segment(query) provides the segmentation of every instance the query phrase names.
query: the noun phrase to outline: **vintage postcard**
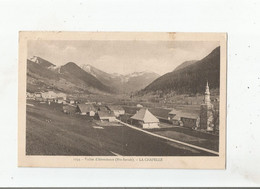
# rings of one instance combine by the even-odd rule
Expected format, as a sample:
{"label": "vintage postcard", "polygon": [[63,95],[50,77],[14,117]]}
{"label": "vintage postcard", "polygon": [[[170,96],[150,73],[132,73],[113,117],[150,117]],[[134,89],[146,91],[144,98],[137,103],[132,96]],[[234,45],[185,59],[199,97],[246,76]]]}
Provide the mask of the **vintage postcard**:
{"label": "vintage postcard", "polygon": [[225,169],[226,161],[226,44],[227,37],[225,33],[161,33],[101,32],[19,32],[19,89],[18,166],[27,167],[85,167],[108,168],[172,168],[195,169]]}

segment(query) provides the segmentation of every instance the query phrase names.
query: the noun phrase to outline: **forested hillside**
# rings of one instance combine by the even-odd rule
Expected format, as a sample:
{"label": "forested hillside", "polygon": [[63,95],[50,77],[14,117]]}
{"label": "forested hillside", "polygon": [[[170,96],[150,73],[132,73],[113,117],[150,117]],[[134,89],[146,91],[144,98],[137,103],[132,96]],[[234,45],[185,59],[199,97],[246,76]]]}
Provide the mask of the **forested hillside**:
{"label": "forested hillside", "polygon": [[139,93],[145,93],[160,90],[164,92],[170,92],[174,91],[178,94],[183,94],[192,93],[194,94],[199,93],[203,93],[205,89],[206,81],[208,81],[211,89],[219,88],[220,74],[220,47],[217,47],[208,55],[204,58],[194,63],[192,62],[183,62],[187,65],[180,66],[175,70],[160,77],[153,82],[144,89]]}

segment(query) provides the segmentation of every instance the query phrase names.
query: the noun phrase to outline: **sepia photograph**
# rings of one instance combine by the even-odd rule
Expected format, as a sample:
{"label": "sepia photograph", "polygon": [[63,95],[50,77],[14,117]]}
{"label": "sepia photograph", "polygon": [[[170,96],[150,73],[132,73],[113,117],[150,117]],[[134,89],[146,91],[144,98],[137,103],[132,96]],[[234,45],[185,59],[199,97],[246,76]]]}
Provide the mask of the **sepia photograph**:
{"label": "sepia photograph", "polygon": [[185,168],[208,169],[225,169],[226,105],[226,33],[163,33],[63,32],[20,32],[19,49],[19,138],[18,142],[19,166],[32,167],[94,167],[129,168]]}

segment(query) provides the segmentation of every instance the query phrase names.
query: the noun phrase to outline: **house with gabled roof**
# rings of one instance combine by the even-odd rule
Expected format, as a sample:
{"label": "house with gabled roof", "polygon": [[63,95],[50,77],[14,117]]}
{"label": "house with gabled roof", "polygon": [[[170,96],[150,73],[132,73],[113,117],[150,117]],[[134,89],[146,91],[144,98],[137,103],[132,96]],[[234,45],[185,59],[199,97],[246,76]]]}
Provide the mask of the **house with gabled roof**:
{"label": "house with gabled roof", "polygon": [[180,116],[181,112],[175,109],[172,109],[168,114],[168,119],[171,123],[175,125],[179,125],[181,118]]}
{"label": "house with gabled roof", "polygon": [[170,115],[176,115],[180,112],[178,110],[174,109],[173,109],[167,114]]}
{"label": "house with gabled roof", "polygon": [[120,106],[118,105],[108,105],[106,106],[108,110],[112,111],[115,115],[117,117],[121,116],[119,115],[124,115],[125,114],[125,110]]}
{"label": "house with gabled roof", "polygon": [[76,113],[77,112],[82,115],[88,115],[92,117],[95,116],[96,111],[95,107],[91,104],[78,104],[76,109]]}
{"label": "house with gabled roof", "polygon": [[193,128],[193,129],[199,126],[200,119],[199,114],[192,113],[188,113],[184,112],[186,113],[181,112],[181,114],[179,114],[179,115],[181,119],[181,123],[180,121],[181,126],[187,127],[189,128]]}
{"label": "house with gabled roof", "polygon": [[116,118],[115,114],[111,111],[98,111],[97,116],[98,114],[98,118],[102,121],[114,122],[117,121]]}
{"label": "house with gabled roof", "polygon": [[134,116],[131,117],[132,121],[133,124],[139,126],[137,127],[141,127],[145,129],[155,128],[159,128],[159,119],[154,116],[147,108],[143,108],[138,111],[137,112]]}

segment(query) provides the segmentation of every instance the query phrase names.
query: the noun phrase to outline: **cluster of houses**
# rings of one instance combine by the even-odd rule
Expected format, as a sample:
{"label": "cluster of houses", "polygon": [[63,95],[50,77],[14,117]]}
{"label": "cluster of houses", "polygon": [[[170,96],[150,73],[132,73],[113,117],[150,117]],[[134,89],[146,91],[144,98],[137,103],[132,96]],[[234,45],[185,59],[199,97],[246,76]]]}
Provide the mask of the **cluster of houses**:
{"label": "cluster of houses", "polygon": [[[203,103],[201,104],[199,113],[189,113],[173,109],[168,113],[168,115],[167,119],[171,124],[185,127],[193,129],[202,131],[211,132],[213,131],[217,133],[219,129],[219,119],[217,114],[218,114],[214,108],[213,104],[211,103],[209,87],[208,83],[207,81],[206,88]],[[156,116],[151,113],[148,109],[138,105],[138,106],[142,108],[133,116],[131,118],[131,123],[146,129],[153,128],[160,128],[159,124],[161,117]]]}
{"label": "cluster of houses", "polygon": [[118,117],[119,117],[125,114],[125,110],[120,106],[112,105],[108,105],[104,106],[98,103],[86,103],[84,104],[78,104],[74,107],[70,105],[63,105],[63,112],[66,113],[74,113],[82,115],[84,115],[97,119],[102,120],[100,121],[116,122]]}
{"label": "cluster of houses", "polygon": [[26,93],[27,99],[31,99],[39,101],[46,101],[51,100],[56,102],[61,103],[65,102],[67,99],[67,95],[64,93],[60,92],[48,91],[47,92],[43,91],[41,92],[36,92],[32,93],[28,92]]}
{"label": "cluster of houses", "polygon": [[32,93],[28,92],[26,94],[27,99],[30,99],[42,102],[54,102],[60,104],[73,104],[77,103],[76,101],[71,98],[67,97],[67,95],[66,94],[61,92],[47,91],[43,91],[41,92],[36,92]]}
{"label": "cluster of houses", "polygon": [[[63,104],[63,112],[69,114],[75,114],[85,115],[102,121],[115,122],[122,116],[125,115],[125,110],[121,106],[117,105],[102,105],[102,103],[93,103],[89,102],[85,103],[79,103],[79,102],[67,97],[67,95],[63,93],[56,93],[52,91],[47,92],[27,93],[27,98],[36,100],[45,101],[52,101],[56,103]],[[217,127],[214,127],[214,115],[213,105],[211,104],[210,97],[209,87],[207,82],[206,90],[204,98],[204,102],[201,104],[201,108],[200,113],[196,114],[192,113],[188,113],[180,111],[174,109],[169,112],[166,120],[172,124],[198,130],[212,131]],[[136,104],[139,109],[135,114],[130,117],[130,122],[134,125],[146,129],[156,128],[160,128],[159,125],[161,118],[152,114],[148,109],[143,107],[141,104]]]}
{"label": "cluster of houses", "polygon": [[207,83],[204,98],[204,100],[200,107],[200,111],[198,114],[190,113],[184,113],[180,111],[178,111],[174,109],[168,114],[168,120],[173,124],[191,128],[197,130],[205,131],[210,132],[215,131],[213,132],[218,132],[219,128],[219,123],[218,118],[219,120],[218,114],[214,108],[213,104],[211,103],[209,87],[208,82]]}
{"label": "cluster of houses", "polygon": [[[116,122],[119,117],[124,115],[125,111],[121,106],[117,105],[111,105],[99,106],[96,104],[89,103],[87,104],[78,104],[75,109],[72,113],[77,113],[81,115],[86,115],[102,121],[112,122]],[[140,110],[136,112],[136,114],[131,117],[132,123],[133,124],[139,127],[146,128],[144,129],[153,128],[159,128],[159,119],[154,116],[147,108],[141,108]],[[65,111],[64,112],[68,113],[69,109],[71,110],[71,106],[65,105],[63,109]]]}
{"label": "cluster of houses", "polygon": [[[194,114],[178,111],[174,109],[168,113],[168,121],[172,124],[177,126],[181,126],[189,128],[194,129],[199,127],[200,119],[200,115],[198,114]],[[131,124],[132,124],[145,129],[160,128],[159,124],[160,122],[161,117],[159,117],[159,119],[154,115],[146,108],[142,108],[134,114],[131,118]]]}

